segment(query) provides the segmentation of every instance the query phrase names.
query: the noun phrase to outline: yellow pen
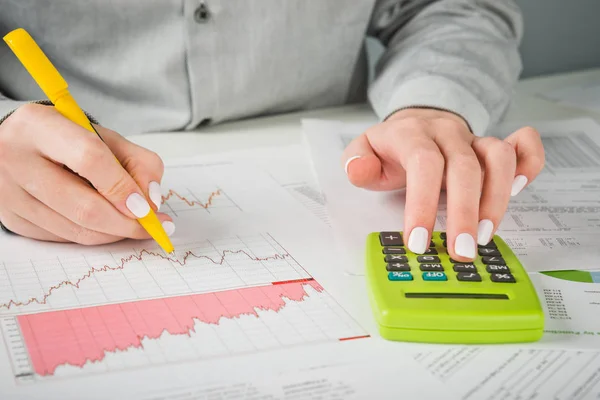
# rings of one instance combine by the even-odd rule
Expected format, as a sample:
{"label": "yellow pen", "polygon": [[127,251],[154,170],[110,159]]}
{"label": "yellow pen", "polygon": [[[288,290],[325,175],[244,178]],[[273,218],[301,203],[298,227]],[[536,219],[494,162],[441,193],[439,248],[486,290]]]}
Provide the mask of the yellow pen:
{"label": "yellow pen", "polygon": [[[8,45],[57,110],[64,116],[87,130],[100,136],[68,90],[68,84],[26,30],[19,28],[7,34],[3,39]],[[147,215],[137,220],[167,254],[173,253],[174,248],[160,221],[152,209]]]}

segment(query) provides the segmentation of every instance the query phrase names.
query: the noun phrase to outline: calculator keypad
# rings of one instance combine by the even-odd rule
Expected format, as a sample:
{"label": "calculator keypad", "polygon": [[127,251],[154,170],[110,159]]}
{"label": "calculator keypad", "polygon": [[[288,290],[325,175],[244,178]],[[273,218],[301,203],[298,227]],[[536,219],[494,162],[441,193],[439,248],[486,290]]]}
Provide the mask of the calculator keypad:
{"label": "calculator keypad", "polygon": [[[415,261],[414,257],[409,258],[412,253],[406,253],[401,232],[380,232],[379,237],[382,248],[382,255],[390,281],[410,281],[414,280],[412,272],[418,268],[421,272],[421,276],[424,281],[448,281],[447,272],[440,258],[440,254],[447,254],[446,232],[441,232],[439,236],[440,242],[444,249],[437,248],[434,240],[430,243],[430,247],[421,255],[416,256],[416,264],[411,264]],[[488,275],[490,281],[498,283],[513,283],[517,282],[493,240],[484,246],[478,245],[478,254],[484,266],[478,266],[474,263],[462,262],[449,258],[457,280],[461,282],[482,282],[484,277],[480,274]]]}

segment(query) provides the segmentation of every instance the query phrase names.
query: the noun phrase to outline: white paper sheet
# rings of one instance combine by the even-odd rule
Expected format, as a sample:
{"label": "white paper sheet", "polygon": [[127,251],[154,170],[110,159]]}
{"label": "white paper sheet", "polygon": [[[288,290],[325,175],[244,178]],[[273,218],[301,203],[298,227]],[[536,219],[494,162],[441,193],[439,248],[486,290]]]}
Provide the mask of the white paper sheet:
{"label": "white paper sheet", "polygon": [[535,399],[575,400],[591,400],[600,398],[600,352],[580,352],[557,350],[552,351],[527,349],[512,351],[500,348],[465,347],[450,349],[444,352],[425,352],[415,358],[453,392],[458,392],[461,400],[499,399],[512,400]]}
{"label": "white paper sheet", "polygon": [[270,148],[259,148],[234,151],[212,155],[203,156],[204,162],[229,162],[244,165],[250,165],[262,171],[274,180],[291,194],[305,208],[327,225],[332,224],[325,204],[325,200],[316,181],[309,156],[304,145],[289,145]]}

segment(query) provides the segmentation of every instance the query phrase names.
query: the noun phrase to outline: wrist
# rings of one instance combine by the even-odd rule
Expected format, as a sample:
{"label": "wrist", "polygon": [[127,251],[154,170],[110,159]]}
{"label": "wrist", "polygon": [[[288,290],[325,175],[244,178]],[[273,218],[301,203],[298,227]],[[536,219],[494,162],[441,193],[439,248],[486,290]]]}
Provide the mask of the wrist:
{"label": "wrist", "polygon": [[464,118],[452,112],[436,108],[422,107],[408,107],[397,111],[391,114],[386,120],[399,120],[408,118],[427,119],[440,119],[451,120],[464,126],[470,132],[470,127]]}

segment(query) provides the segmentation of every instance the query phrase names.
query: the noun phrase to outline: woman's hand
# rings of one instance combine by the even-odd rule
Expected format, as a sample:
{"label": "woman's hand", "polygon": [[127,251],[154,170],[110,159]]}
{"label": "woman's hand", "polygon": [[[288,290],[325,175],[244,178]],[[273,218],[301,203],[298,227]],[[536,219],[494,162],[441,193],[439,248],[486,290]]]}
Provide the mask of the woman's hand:
{"label": "woman's hand", "polygon": [[[135,219],[146,215],[151,208],[156,211],[162,199],[159,185],[163,174],[163,163],[157,155],[130,142],[115,132],[101,127],[96,127],[103,140],[65,118],[52,107],[32,104],[20,107],[0,125],[0,220],[6,228],[18,234],[40,240],[79,243],[89,245],[113,242],[125,238],[147,239],[151,237]],[[167,233],[172,233],[175,227],[167,214],[157,213]],[[67,168],[79,175],[69,172]],[[116,155],[121,165],[115,159]]]}
{"label": "woman's hand", "polygon": [[431,109],[405,109],[396,113],[382,123],[375,125],[350,143],[344,153],[342,160],[351,183],[365,189],[382,191],[406,188],[406,200],[404,230],[408,248],[413,252],[421,254],[428,248],[436,217],[440,192],[444,186],[447,194],[447,243],[450,256],[458,261],[469,261],[475,259],[477,244],[488,244],[505,213],[511,195],[515,196],[540,173],[544,165],[544,152],[540,136],[534,129],[527,127],[518,130],[504,140],[491,137],[478,138],[473,135],[463,119],[452,113]]}

